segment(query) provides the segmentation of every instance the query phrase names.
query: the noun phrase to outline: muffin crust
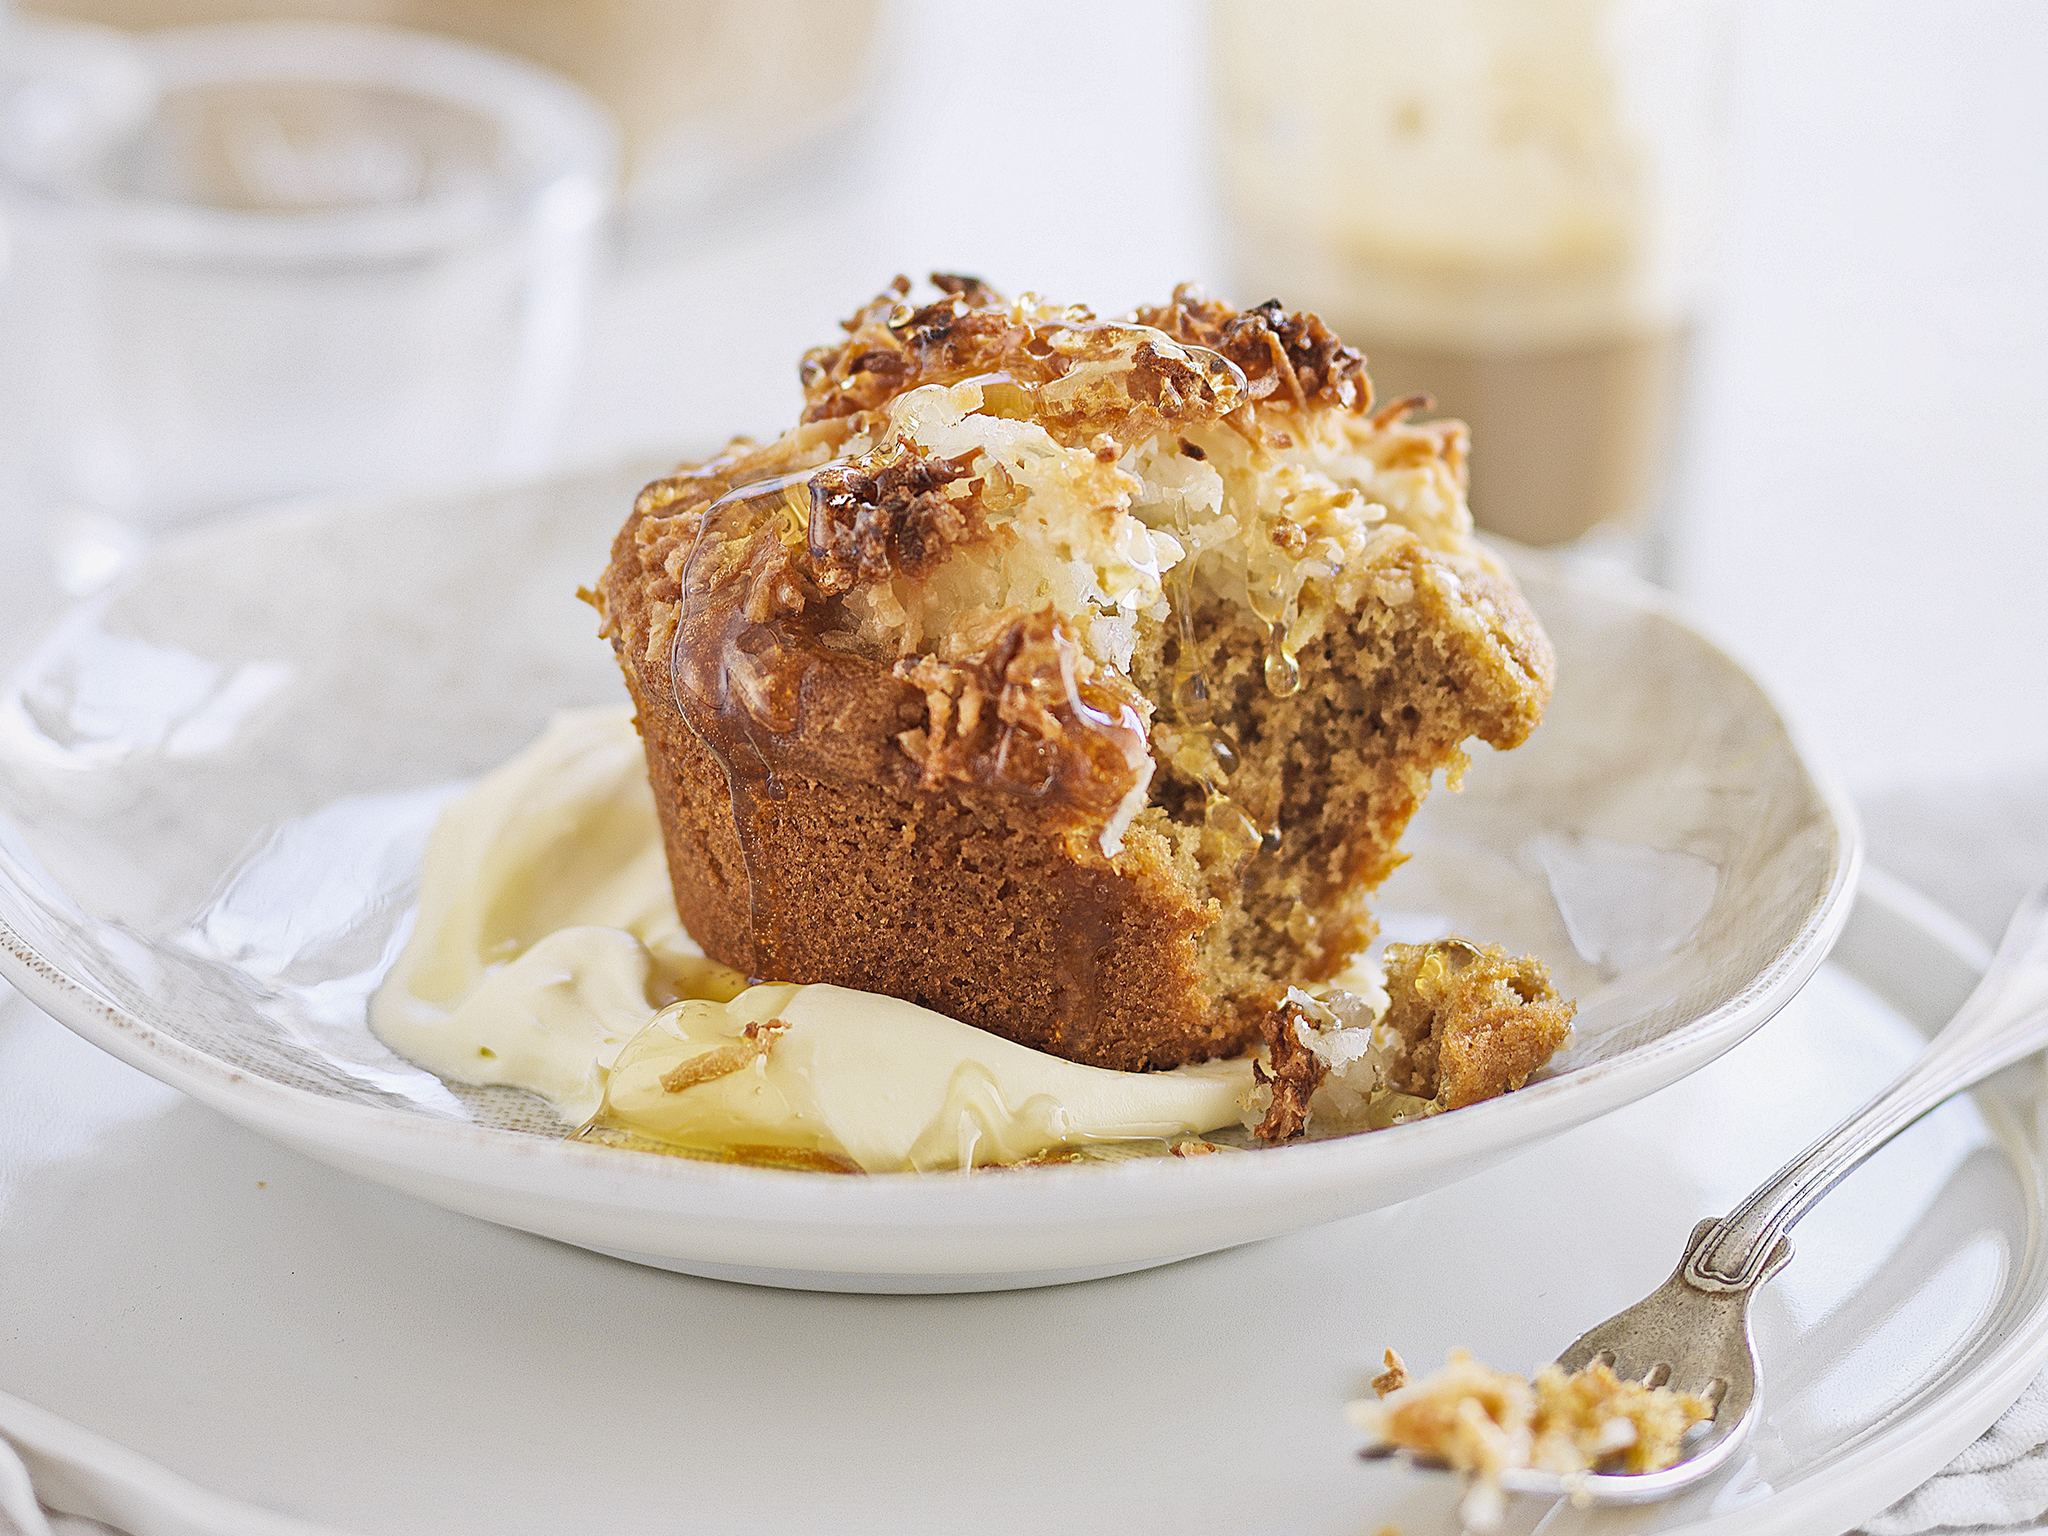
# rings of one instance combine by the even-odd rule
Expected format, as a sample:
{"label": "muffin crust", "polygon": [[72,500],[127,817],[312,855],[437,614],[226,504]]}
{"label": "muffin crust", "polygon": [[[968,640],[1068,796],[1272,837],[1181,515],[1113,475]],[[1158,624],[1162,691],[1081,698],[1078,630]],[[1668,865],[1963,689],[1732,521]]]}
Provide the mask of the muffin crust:
{"label": "muffin crust", "polygon": [[594,596],[636,704],[681,917],[710,956],[766,979],[843,984],[895,994],[1059,1056],[1124,1070],[1163,1067],[1244,1051],[1276,1017],[1287,986],[1327,979],[1372,937],[1369,891],[1398,864],[1397,839],[1437,773],[1461,773],[1468,738],[1513,747],[1538,721],[1550,687],[1550,649],[1502,568],[1469,537],[1460,426],[1407,422],[1408,401],[1375,413],[1362,359],[1311,316],[1230,308],[1189,289],[1120,323],[940,274],[937,299],[914,307],[903,279],[846,323],[847,340],[805,357],[803,419],[770,444],[744,441],[643,491]]}

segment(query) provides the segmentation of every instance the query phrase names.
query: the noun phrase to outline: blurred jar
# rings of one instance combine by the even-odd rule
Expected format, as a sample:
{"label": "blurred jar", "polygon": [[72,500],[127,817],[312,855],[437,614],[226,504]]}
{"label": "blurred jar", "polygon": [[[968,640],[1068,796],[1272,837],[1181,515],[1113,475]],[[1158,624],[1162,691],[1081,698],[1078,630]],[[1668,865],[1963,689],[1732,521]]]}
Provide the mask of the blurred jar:
{"label": "blurred jar", "polygon": [[526,63],[450,40],[390,29],[307,22],[168,29],[135,41],[98,29],[23,24],[10,33],[0,83],[0,217],[8,252],[0,280],[0,393],[36,417],[19,457],[35,483],[10,498],[65,518],[103,518],[139,533],[261,500],[318,490],[407,487],[537,470],[548,464],[579,356],[596,240],[616,176],[615,136],[605,113],[570,83]]}
{"label": "blurred jar", "polygon": [[624,145],[628,196],[633,206],[658,219],[663,211],[699,199],[819,138],[852,114],[863,91],[882,0],[415,0],[21,0],[21,10],[133,28],[263,18],[300,18],[377,23],[443,33],[520,54],[569,76],[605,104],[618,119]]}
{"label": "blurred jar", "polygon": [[1641,565],[1657,566],[1655,519],[1667,468],[1690,333],[1708,290],[1725,152],[1726,7],[1718,0],[1389,0],[1213,0],[1213,53],[1221,176],[1241,293],[1320,311],[1346,340],[1364,350],[1381,400],[1422,393],[1473,428],[1471,505],[1482,526],[1535,545],[1617,536]]}

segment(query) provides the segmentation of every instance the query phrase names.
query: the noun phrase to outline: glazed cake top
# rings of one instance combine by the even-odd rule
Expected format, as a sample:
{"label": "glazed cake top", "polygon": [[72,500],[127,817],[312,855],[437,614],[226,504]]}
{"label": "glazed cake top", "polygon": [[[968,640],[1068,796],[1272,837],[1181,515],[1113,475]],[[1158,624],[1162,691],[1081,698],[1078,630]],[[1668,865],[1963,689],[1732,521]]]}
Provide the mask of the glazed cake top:
{"label": "glazed cake top", "polygon": [[1312,315],[1285,313],[1276,302],[1240,312],[1189,287],[1120,321],[1026,295],[1010,301],[975,279],[934,275],[935,297],[917,304],[902,278],[845,323],[846,339],[803,358],[804,407],[797,425],[765,444],[737,438],[722,455],[647,487],[620,538],[600,599],[607,625],[663,674],[691,725],[744,775],[780,756],[825,775],[878,773],[933,787],[953,780],[1029,795],[1068,815],[1111,853],[1152,778],[1151,725],[1159,704],[1131,684],[1132,657],[1210,601],[1242,605],[1269,636],[1267,680],[1286,692],[1296,650],[1364,602],[1407,603],[1420,579],[1529,680],[1531,726],[1548,690],[1549,652],[1518,603],[1502,603],[1504,572],[1473,538],[1464,496],[1465,429],[1458,422],[1410,422],[1417,398],[1375,410],[1363,359]]}

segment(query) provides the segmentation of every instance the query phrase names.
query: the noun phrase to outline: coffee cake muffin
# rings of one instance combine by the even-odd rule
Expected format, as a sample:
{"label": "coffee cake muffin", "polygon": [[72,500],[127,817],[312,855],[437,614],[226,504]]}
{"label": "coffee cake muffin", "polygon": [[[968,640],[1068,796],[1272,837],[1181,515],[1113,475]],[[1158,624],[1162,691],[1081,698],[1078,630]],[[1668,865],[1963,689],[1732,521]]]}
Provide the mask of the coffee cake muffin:
{"label": "coffee cake muffin", "polygon": [[756,976],[888,992],[1071,1060],[1125,1070],[1160,1068],[1243,1052],[1277,1019],[1288,987],[1328,979],[1372,938],[1369,893],[1400,862],[1397,840],[1439,771],[1457,781],[1469,738],[1512,748],[1536,725],[1551,689],[1551,650],[1504,569],[1470,534],[1461,424],[1409,421],[1416,399],[1375,408],[1362,359],[1311,315],[1230,307],[1189,288],[1122,321],[940,274],[926,303],[901,279],[845,324],[846,339],[805,356],[801,420],[772,442],[739,441],[640,494],[593,597],[636,704],[680,915],[710,956]]}

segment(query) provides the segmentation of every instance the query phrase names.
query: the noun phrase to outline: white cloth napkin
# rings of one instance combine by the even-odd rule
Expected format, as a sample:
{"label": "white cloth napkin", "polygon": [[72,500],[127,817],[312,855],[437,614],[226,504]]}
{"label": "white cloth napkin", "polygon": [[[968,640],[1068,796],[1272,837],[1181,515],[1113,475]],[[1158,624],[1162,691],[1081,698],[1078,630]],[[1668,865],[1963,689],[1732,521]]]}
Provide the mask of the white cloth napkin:
{"label": "white cloth napkin", "polygon": [[144,1457],[20,1399],[0,1393],[0,1536],[343,1536],[340,1532],[240,1503],[200,1488]]}
{"label": "white cloth napkin", "polygon": [[2041,1531],[2040,1517],[2048,1508],[2048,1374],[2030,1384],[2017,1402],[1977,1441],[1963,1451],[1949,1467],[1862,1527],[1865,1536],[1918,1536],[1927,1532],[1959,1530]]}
{"label": "white cloth napkin", "polygon": [[[1924,892],[1994,943],[2025,892],[2048,877],[2048,764],[2038,772],[1875,796],[1863,806],[1870,859]],[[1860,1528],[1866,1536],[1915,1536],[1936,1531],[2048,1531],[2048,1374],[2034,1380],[2008,1412],[1942,1472]]]}
{"label": "white cloth napkin", "polygon": [[0,1440],[0,1536],[121,1536],[109,1527],[96,1521],[49,1511],[39,1503],[25,1465],[4,1440]]}
{"label": "white cloth napkin", "polygon": [[106,1536],[109,1528],[95,1521],[50,1512],[40,1503],[26,1466],[7,1441],[0,1439],[0,1536]]}

